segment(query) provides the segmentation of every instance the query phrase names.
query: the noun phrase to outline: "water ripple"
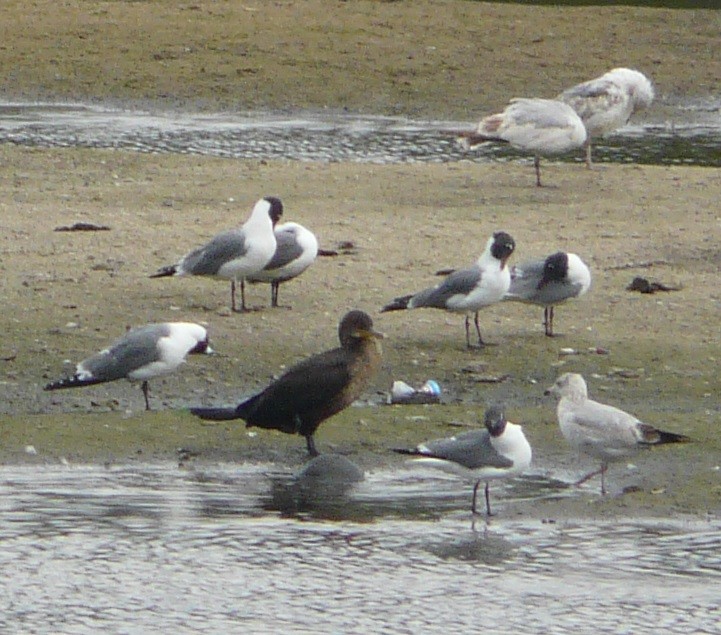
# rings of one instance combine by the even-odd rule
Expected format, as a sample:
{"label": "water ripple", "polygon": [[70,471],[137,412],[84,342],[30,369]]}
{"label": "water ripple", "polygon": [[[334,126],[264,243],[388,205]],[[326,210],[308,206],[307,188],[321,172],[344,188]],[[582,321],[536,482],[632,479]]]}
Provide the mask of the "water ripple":
{"label": "water ripple", "polygon": [[[480,623],[495,633],[541,632],[550,633],[716,633],[719,625],[718,583],[721,578],[721,526],[716,522],[661,520],[572,521],[555,524],[499,518],[473,526],[467,510],[470,488],[450,479],[427,482],[431,477],[408,470],[377,472],[341,498],[347,514],[336,513],[331,522],[310,510],[291,513],[277,503],[274,487],[293,485],[291,479],[270,465],[226,465],[186,471],[167,464],[110,468],[0,467],[0,560],[4,609],[0,614],[0,632],[74,633],[219,632],[347,632],[410,633],[478,630]],[[569,495],[562,485],[535,475],[496,490],[500,503],[512,506],[512,499]],[[365,510],[355,521],[354,506]]]}

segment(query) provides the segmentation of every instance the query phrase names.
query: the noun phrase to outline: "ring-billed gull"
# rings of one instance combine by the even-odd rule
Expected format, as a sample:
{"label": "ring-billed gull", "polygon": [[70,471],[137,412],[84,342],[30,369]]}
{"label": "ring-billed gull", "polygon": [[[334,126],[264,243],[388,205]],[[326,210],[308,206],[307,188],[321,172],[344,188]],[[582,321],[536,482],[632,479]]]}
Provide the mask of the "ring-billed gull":
{"label": "ring-billed gull", "polygon": [[248,277],[248,281],[252,283],[271,283],[271,307],[278,307],[278,293],[280,284],[295,278],[305,271],[316,259],[318,252],[318,242],[315,236],[310,230],[295,222],[288,222],[276,226],[274,231],[277,244],[275,252],[269,263],[260,271]]}
{"label": "ring-billed gull", "polygon": [[486,410],[484,419],[485,429],[469,431],[452,437],[426,442],[412,449],[394,449],[399,453],[414,456],[417,462],[454,474],[475,482],[473,490],[471,513],[477,514],[477,492],[481,482],[485,482],[486,511],[488,516],[492,515],[490,504],[489,485],[490,480],[510,477],[521,473],[527,469],[531,463],[532,451],[520,425],[507,421],[502,406],[491,406]]}
{"label": "ring-billed gull", "polygon": [[[239,228],[218,234],[206,244],[188,253],[176,264],[164,267],[149,277],[153,278],[190,275],[214,277],[231,281],[231,311],[246,311],[244,282],[247,277],[262,270],[272,258],[276,248],[276,240],[273,229],[283,212],[283,206],[278,198],[269,196],[259,200],[256,204],[248,220]],[[241,287],[241,310],[236,309],[236,284],[239,280]]]}
{"label": "ring-billed gull", "polygon": [[207,420],[226,420],[243,419],[247,426],[278,430],[290,434],[299,434],[305,437],[308,451],[311,456],[318,455],[313,438],[315,431],[322,422],[347,407],[359,397],[380,367],[381,361],[381,348],[379,340],[384,335],[374,330],[372,319],[362,311],[354,310],[347,313],[341,320],[338,332],[341,346],[311,357],[297,364],[259,393],[234,407],[205,408],[201,407],[190,409],[194,415]]}
{"label": "ring-billed gull", "polygon": [[532,260],[511,267],[511,283],[510,288],[504,299],[544,306],[544,326],[546,336],[553,336],[553,327],[554,307],[570,299],[580,297],[588,291],[591,285],[591,276],[589,268],[575,253],[557,252],[543,259]]}
{"label": "ring-billed gull", "polygon": [[625,125],[634,113],[650,106],[654,98],[654,90],[651,81],[641,72],[626,68],[615,68],[600,77],[581,83],[562,92],[557,99],[570,105],[578,114],[586,127],[587,137],[585,142],[587,167],[592,168],[592,139],[609,133]]}
{"label": "ring-billed gull", "polygon": [[484,346],[478,322],[478,310],[502,300],[510,286],[510,276],[509,269],[506,265],[515,248],[515,243],[512,237],[504,232],[495,232],[488,240],[483,253],[471,267],[454,271],[438,285],[411,295],[401,296],[382,308],[381,312],[428,307],[443,309],[448,311],[465,313],[466,345],[471,348],[469,314],[475,312],[474,321],[480,347]]}
{"label": "ring-billed gull", "polygon": [[641,449],[656,445],[690,441],[689,437],[675,433],[661,431],[650,425],[642,422],[633,415],[612,406],[594,401],[588,398],[586,381],[579,373],[565,373],[559,377],[544,394],[554,394],[560,398],[557,408],[557,415],[561,432],[570,445],[585,453],[601,460],[601,468],[585,476],[575,484],[579,485],[597,474],[601,474],[601,492],[605,495],[605,475],[609,462],[619,460],[632,455]]}
{"label": "ring-billed gull", "polygon": [[146,410],[150,410],[148,379],[173,372],[183,362],[187,354],[212,354],[206,329],[199,324],[176,322],[151,324],[129,330],[126,334],[101,351],[79,363],[73,376],[47,384],[44,390],[53,390],[78,387],[108,382],[124,378],[141,381],[141,387],[145,400]]}
{"label": "ring-billed gull", "polygon": [[516,148],[533,153],[537,187],[541,186],[540,167],[540,156],[559,154],[582,146],[586,139],[586,128],[574,109],[561,101],[536,98],[518,98],[512,100],[503,112],[488,116],[481,120],[475,131],[461,133],[459,140],[464,147],[469,148],[484,142],[505,142]]}

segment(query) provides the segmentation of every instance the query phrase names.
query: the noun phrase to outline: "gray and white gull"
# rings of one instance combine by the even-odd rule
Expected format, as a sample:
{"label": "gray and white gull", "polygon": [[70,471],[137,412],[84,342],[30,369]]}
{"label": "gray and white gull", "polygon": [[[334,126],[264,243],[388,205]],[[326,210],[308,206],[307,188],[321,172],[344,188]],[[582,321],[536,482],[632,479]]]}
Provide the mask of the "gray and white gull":
{"label": "gray and white gull", "polygon": [[287,222],[276,226],[274,231],[277,245],[273,257],[263,269],[247,278],[250,283],[271,283],[271,307],[278,307],[278,294],[280,285],[302,274],[315,260],[318,254],[318,242],[316,236],[309,230],[296,222]]}
{"label": "gray and white gull", "polygon": [[532,451],[520,425],[509,422],[506,418],[502,406],[491,406],[486,410],[484,419],[485,429],[470,431],[447,438],[426,442],[412,449],[394,449],[399,453],[415,457],[414,461],[461,477],[474,482],[471,512],[477,514],[477,493],[481,482],[485,482],[485,492],[486,510],[488,516],[492,515],[490,504],[489,484],[491,480],[506,478],[520,474],[531,465]]}
{"label": "gray and white gull", "polygon": [[475,131],[460,133],[459,141],[467,150],[484,142],[507,143],[516,148],[533,154],[537,186],[541,187],[540,156],[560,154],[580,147],[584,144],[587,134],[583,122],[574,109],[562,101],[536,98],[517,98],[512,100],[503,112],[487,116],[481,120]]}
{"label": "gray and white gull", "polygon": [[481,335],[478,318],[478,313],[480,309],[501,301],[509,289],[511,280],[507,263],[515,248],[515,242],[509,234],[500,231],[495,233],[488,239],[484,251],[475,263],[467,268],[453,271],[438,285],[410,295],[398,297],[382,308],[381,312],[420,308],[435,308],[466,314],[465,321],[466,343],[470,349],[470,326],[469,315],[473,312],[479,347],[485,345]]}
{"label": "gray and white gull", "polygon": [[[188,253],[176,264],[163,267],[149,277],[154,278],[170,276],[206,276],[231,281],[231,311],[246,311],[245,296],[245,279],[261,271],[272,259],[276,249],[275,225],[282,215],[283,206],[279,198],[267,196],[256,203],[248,220],[239,228],[220,233],[204,245]],[[241,288],[241,309],[236,308],[236,285],[239,281]]]}
{"label": "gray and white gull", "polygon": [[630,118],[635,112],[649,107],[654,98],[654,89],[650,80],[642,73],[636,70],[625,68],[615,68],[597,78],[576,85],[562,92],[557,99],[571,106],[579,116],[585,125],[587,136],[584,145],[586,149],[586,166],[592,168],[592,138],[605,135],[627,124]]}
{"label": "gray and white gull", "polygon": [[511,284],[504,300],[523,302],[544,307],[544,321],[545,335],[553,336],[554,307],[570,299],[581,297],[591,288],[591,274],[589,268],[576,254],[559,251],[544,258],[528,261],[511,267]]}
{"label": "gray and white gull", "polygon": [[75,372],[72,376],[47,384],[44,390],[54,390],[80,387],[124,379],[140,381],[145,401],[146,410],[150,410],[148,381],[155,377],[171,373],[183,363],[187,354],[209,354],[213,352],[210,346],[207,330],[202,326],[194,323],[176,322],[150,324],[131,329],[122,337],[118,339],[106,348],[77,364]]}
{"label": "gray and white gull", "polygon": [[552,394],[560,398],[557,407],[558,422],[563,436],[570,445],[582,452],[601,460],[601,467],[580,479],[576,484],[580,485],[595,476],[601,474],[601,493],[606,494],[605,477],[609,462],[620,460],[633,455],[642,449],[664,444],[686,442],[690,440],[688,436],[660,430],[649,424],[643,423],[635,416],[615,407],[597,402],[588,398],[587,385],[582,375],[575,373],[564,373],[545,391],[545,395]]}

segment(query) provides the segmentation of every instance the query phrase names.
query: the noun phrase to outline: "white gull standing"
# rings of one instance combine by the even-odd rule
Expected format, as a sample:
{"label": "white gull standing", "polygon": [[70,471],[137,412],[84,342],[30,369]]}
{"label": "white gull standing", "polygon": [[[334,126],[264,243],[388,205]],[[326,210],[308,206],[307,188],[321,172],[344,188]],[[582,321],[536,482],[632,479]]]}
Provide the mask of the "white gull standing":
{"label": "white gull standing", "polygon": [[481,120],[475,131],[461,133],[459,140],[464,147],[471,148],[483,142],[507,143],[516,148],[533,153],[537,187],[541,186],[540,167],[540,156],[558,154],[581,147],[586,139],[586,128],[574,109],[561,101],[535,98],[517,98],[512,100],[503,112],[488,116]]}
{"label": "white gull standing", "polygon": [[504,300],[516,301],[544,306],[544,324],[546,336],[553,336],[553,327],[554,307],[570,299],[580,297],[588,291],[591,285],[591,273],[586,264],[575,254],[561,251],[550,255],[544,259],[531,260],[511,267],[511,284]]}
{"label": "white gull standing", "polygon": [[554,384],[545,391],[546,395],[553,394],[560,398],[557,408],[557,417],[562,434],[568,443],[578,450],[601,460],[601,467],[580,479],[575,485],[580,485],[596,475],[601,474],[601,493],[605,495],[605,475],[609,462],[620,460],[634,454],[641,449],[657,445],[690,441],[689,437],[675,433],[661,431],[649,424],[643,423],[633,415],[617,408],[588,399],[587,385],[583,377],[576,373],[566,373],[558,377]]}
{"label": "white gull standing", "polygon": [[506,265],[515,247],[514,239],[506,232],[495,232],[488,240],[483,253],[471,267],[454,271],[444,279],[442,283],[414,294],[398,297],[380,310],[384,312],[427,307],[442,309],[453,312],[465,313],[466,346],[471,348],[470,336],[469,313],[475,313],[474,320],[480,348],[484,345],[479,326],[478,310],[502,300],[510,286],[510,273]]}
{"label": "white gull standing", "polygon": [[290,280],[302,274],[315,260],[318,254],[318,242],[315,235],[305,227],[295,222],[288,222],[276,226],[274,231],[277,244],[275,252],[269,263],[260,271],[247,277],[250,283],[271,283],[271,307],[278,307],[278,293],[280,284]]}
{"label": "white gull standing", "polygon": [[589,170],[592,166],[592,139],[609,133],[627,124],[630,118],[635,112],[649,107],[654,98],[654,89],[650,80],[641,72],[626,68],[615,68],[600,77],[581,83],[562,92],[557,99],[570,105],[578,114],[586,127],[587,137],[585,142],[586,152],[586,164]]}
{"label": "white gull standing", "polygon": [[486,511],[488,516],[492,515],[490,504],[489,485],[490,480],[505,478],[520,474],[530,466],[532,455],[532,450],[520,426],[507,421],[503,409],[499,406],[490,406],[485,413],[485,429],[469,431],[452,437],[426,442],[412,449],[395,449],[396,452],[416,457],[414,461],[461,477],[475,482],[473,490],[472,513],[477,514],[477,493],[481,482],[485,482]]}
{"label": "white gull standing", "polygon": [[[246,311],[245,298],[245,278],[262,270],[272,258],[276,250],[275,225],[283,214],[283,206],[279,198],[268,196],[259,200],[254,207],[250,217],[241,227],[218,234],[206,244],[188,253],[176,264],[164,267],[149,277],[153,278],[190,275],[212,277],[231,281],[231,311]],[[236,282],[241,284],[241,309],[236,308]]]}
{"label": "white gull standing", "polygon": [[141,387],[145,400],[146,410],[150,410],[148,380],[172,372],[185,361],[187,354],[209,354],[213,352],[209,345],[207,330],[203,326],[193,323],[171,322],[150,324],[132,329],[106,348],[77,364],[75,372],[73,376],[47,384],[44,390],[53,390],[80,387],[123,379],[142,381]]}

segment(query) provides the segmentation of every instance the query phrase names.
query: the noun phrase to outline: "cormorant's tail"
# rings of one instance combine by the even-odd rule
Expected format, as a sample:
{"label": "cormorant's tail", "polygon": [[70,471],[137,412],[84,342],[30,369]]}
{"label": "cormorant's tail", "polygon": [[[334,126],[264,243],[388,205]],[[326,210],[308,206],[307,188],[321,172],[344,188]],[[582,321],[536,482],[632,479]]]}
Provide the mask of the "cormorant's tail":
{"label": "cormorant's tail", "polygon": [[241,417],[236,407],[197,407],[190,409],[190,412],[201,419],[219,421],[241,419]]}
{"label": "cormorant's tail", "polygon": [[158,278],[171,276],[176,275],[177,271],[177,265],[171,265],[163,267],[153,274],[148,277],[152,278]]}
{"label": "cormorant's tail", "polygon": [[404,310],[408,308],[409,301],[414,296],[409,295],[396,298],[390,303],[386,305],[382,308],[380,312],[387,312],[399,310]]}

